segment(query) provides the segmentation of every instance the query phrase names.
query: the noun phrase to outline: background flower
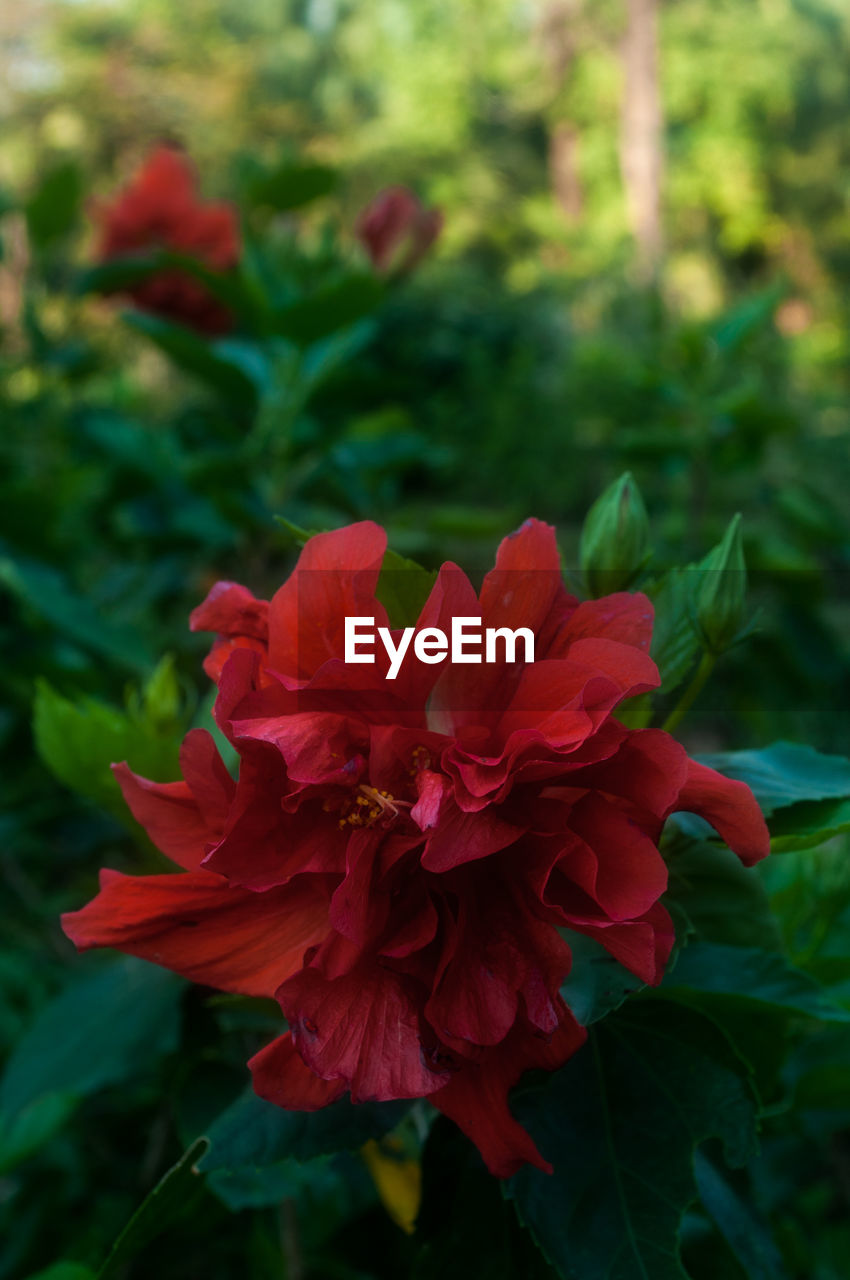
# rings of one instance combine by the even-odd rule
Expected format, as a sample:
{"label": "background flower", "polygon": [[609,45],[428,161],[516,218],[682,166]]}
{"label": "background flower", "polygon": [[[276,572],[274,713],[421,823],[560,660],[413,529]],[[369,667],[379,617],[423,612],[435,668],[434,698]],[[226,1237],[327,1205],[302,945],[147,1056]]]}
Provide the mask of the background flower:
{"label": "background flower", "polygon": [[[162,145],[153,151],[137,175],[109,204],[96,205],[93,213],[101,228],[96,254],[101,263],[158,249],[171,250],[191,257],[215,272],[224,272],[235,266],[239,255],[239,235],[235,211],[228,204],[204,202],[198,198],[195,175],[183,151]],[[179,268],[167,268],[124,290],[139,308],[175,320],[210,336],[228,331],[232,324],[228,311],[203,284]]]}

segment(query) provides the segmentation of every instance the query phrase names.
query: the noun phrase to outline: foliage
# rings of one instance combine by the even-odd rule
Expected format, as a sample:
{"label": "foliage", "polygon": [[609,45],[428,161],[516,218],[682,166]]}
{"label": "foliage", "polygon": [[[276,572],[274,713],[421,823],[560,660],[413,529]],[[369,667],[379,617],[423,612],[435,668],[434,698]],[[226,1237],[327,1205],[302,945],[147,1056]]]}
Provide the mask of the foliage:
{"label": "foliage", "polygon": [[[494,0],[239,5],[227,0],[48,3],[31,16],[2,56],[4,147],[0,162],[0,718],[4,927],[0,943],[0,1280],[240,1274],[381,1280],[477,1274],[571,1280],[659,1277],[841,1280],[849,1247],[846,1175],[850,1138],[850,771],[842,709],[850,694],[845,205],[848,12],[837,0],[686,0],[664,8],[661,34],[668,151],[668,253],[658,289],[634,286],[617,151],[621,5],[577,4],[569,75],[556,84],[540,38],[541,6]],[[650,515],[627,581],[652,599],[661,692],[640,700],[633,724],[657,727],[687,711],[678,731],[704,762],[753,786],[771,827],[772,858],[748,872],[704,825],[680,814],[664,831],[676,960],[662,986],[648,990],[587,938],[571,937],[576,962],[563,993],[590,1031],[590,1044],[556,1075],[524,1079],[511,1104],[556,1171],[524,1170],[500,1187],[459,1133],[421,1104],[338,1104],[317,1114],[282,1113],[246,1092],[245,1057],[281,1028],[276,1005],[197,990],[141,962],[77,959],[55,922],[90,893],[97,865],[161,871],[161,859],[129,820],[108,767],[120,759],[148,777],[174,779],[184,729],[210,723],[209,689],[197,676],[205,643],[185,623],[216,578],[239,578],[263,596],[278,584],[304,530],[375,517],[392,532],[378,594],[399,625],[411,625],[443,558],[483,567],[485,549],[530,513],[558,521],[567,578],[582,595],[581,528],[591,501],[628,471]],[[244,243],[238,268],[222,277],[162,249],[109,265],[92,263],[87,201],[105,195],[162,136],[187,143],[208,193],[236,204]],[[386,182],[409,182],[446,215],[433,257],[406,281],[376,278],[355,239],[356,212]],[[215,341],[115,302],[109,291],[171,267],[195,275],[234,313],[234,331]],[[749,585],[745,609],[708,665],[699,601],[707,561],[736,512]],[[552,191],[552,143],[563,120],[575,128],[581,212],[566,214]]]}

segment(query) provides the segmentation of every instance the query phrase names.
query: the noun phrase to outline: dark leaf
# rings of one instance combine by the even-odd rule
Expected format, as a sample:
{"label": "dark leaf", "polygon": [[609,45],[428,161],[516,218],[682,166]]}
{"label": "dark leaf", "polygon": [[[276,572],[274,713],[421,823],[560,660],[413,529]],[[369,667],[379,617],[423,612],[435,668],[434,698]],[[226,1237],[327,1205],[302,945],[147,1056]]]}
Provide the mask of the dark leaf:
{"label": "dark leaf", "polygon": [[742,1166],[754,1152],[756,1111],[751,1087],[728,1043],[708,1019],[687,1009],[676,1013],[648,1002],[616,1013],[591,1031],[590,1041],[543,1089],[519,1094],[514,1101],[514,1111],[555,1167],[551,1176],[526,1166],[507,1184],[522,1218],[564,1280],[684,1280],[677,1235],[684,1211],[697,1195],[692,1161],[695,1147],[712,1136],[721,1139],[728,1163]]}
{"label": "dark leaf", "polygon": [[46,247],[72,230],[77,219],[82,193],[82,176],[76,164],[70,161],[56,166],[47,172],[25,206],[25,212],[29,233],[34,243],[40,247]]}
{"label": "dark leaf", "polygon": [[302,346],[308,346],[360,320],[376,308],[384,296],[384,286],[375,276],[364,273],[348,275],[338,282],[277,310],[273,320],[275,332]]}
{"label": "dark leaf", "polygon": [[155,1238],[191,1209],[194,1202],[204,1187],[198,1175],[198,1163],[209,1145],[203,1137],[193,1144],[150,1192],[114,1243],[105,1262],[97,1274],[97,1280],[107,1280],[110,1276],[120,1275],[123,1269]]}
{"label": "dark leaf", "polygon": [[219,349],[217,344],[208,341],[183,326],[146,313],[132,311],[125,315],[127,323],[148,338],[183,370],[197,377],[232,403],[243,408],[247,417],[256,407],[259,392],[255,380],[245,372],[242,361]]}
{"label": "dark leaf", "polygon": [[184,983],[168,971],[127,956],[76,982],[47,1005],[16,1047],[0,1080],[0,1111],[12,1116],[43,1095],[58,1093],[81,1097],[144,1071],[151,1061],[176,1047],[179,1024],[179,1003]]}
{"label": "dark leaf", "polygon": [[278,212],[284,212],[301,207],[333,192],[338,184],[338,173],[328,166],[312,164],[284,163],[265,173],[255,175],[247,186],[247,196],[256,205],[269,207]]}
{"label": "dark leaf", "polygon": [[379,1137],[399,1123],[410,1106],[409,1102],[369,1103],[353,1105],[346,1098],[315,1112],[287,1111],[261,1099],[249,1089],[219,1116],[206,1131],[212,1148],[201,1163],[204,1171],[223,1169],[234,1171],[274,1165],[285,1159],[308,1160],[316,1156],[357,1148],[370,1138]]}
{"label": "dark leaf", "polygon": [[786,1274],[780,1253],[767,1225],[749,1202],[740,1195],[714,1163],[701,1151],[696,1151],[694,1165],[701,1201],[747,1274],[750,1280],[785,1280]]}

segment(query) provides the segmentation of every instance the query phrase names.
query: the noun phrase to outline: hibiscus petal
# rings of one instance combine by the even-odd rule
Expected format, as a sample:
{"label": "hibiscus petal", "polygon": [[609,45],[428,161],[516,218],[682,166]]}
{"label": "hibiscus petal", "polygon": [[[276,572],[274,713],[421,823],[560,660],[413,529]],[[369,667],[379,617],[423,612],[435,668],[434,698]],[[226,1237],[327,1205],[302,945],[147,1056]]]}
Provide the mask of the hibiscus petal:
{"label": "hibiscus petal", "polygon": [[62,916],[62,929],[81,951],[96,946],[112,947],[169,968],[190,980],[225,991],[256,996],[272,996],[282,981],[301,965],[305,950],[321,941],[327,930],[327,893],[324,884],[300,881],[287,888],[257,894],[231,887],[223,878],[203,871],[134,878],[107,869],[101,873],[101,891],[85,908]]}
{"label": "hibiscus petal", "polygon": [[673,808],[698,814],[710,823],[746,866],[752,865],[769,854],[770,837],[768,828],[760,808],[750,788],[744,782],[729,779],[714,770],[695,761],[689,759],[687,779]]}
{"label": "hibiscus petal", "polygon": [[384,530],[374,522],[364,521],[338,530],[314,536],[305,546],[293,573],[271,600],[269,614],[269,660],[272,667],[282,673],[304,679],[313,675],[325,661],[344,657],[344,620],[346,616],[373,616],[376,626],[387,625],[386,613],[374,597],[387,540]]}
{"label": "hibiscus petal", "polygon": [[153,842],[164,854],[178,865],[190,871],[198,868],[205,854],[205,848],[217,836],[202,816],[196,799],[186,782],[155,783],[132,772],[126,763],[112,765],[113,773],[121,788],[125,800],[133,816],[145,829]]}
{"label": "hibiscus petal", "polygon": [[583,786],[623,798],[636,808],[657,817],[660,823],[675,803],[686,780],[688,772],[688,759],[684,748],[669,735],[657,728],[631,731],[614,754],[607,759],[576,771],[570,780],[572,785]]}
{"label": "hibiscus petal", "polygon": [[259,892],[288,884],[294,877],[306,873],[338,874],[344,870],[348,828],[340,830],[336,815],[325,811],[318,800],[302,804],[296,812],[288,812],[283,809],[280,783],[262,786],[262,778],[252,773],[248,781],[248,761],[243,763],[244,787],[241,779],[231,821],[225,834],[206,856],[202,864],[204,869],[225,876],[231,884]]}
{"label": "hibiscus petal", "polygon": [[661,981],[675,941],[675,932],[671,917],[662,904],[657,903],[638,920],[611,923],[569,920],[569,928],[592,938],[605,948],[616,960],[642,981],[653,986]]}
{"label": "hibiscus petal", "polygon": [[376,939],[386,924],[390,908],[389,896],[379,891],[375,883],[378,871],[377,854],[382,833],[379,829],[372,828],[350,832],[346,853],[346,875],[334,893],[330,908],[330,924],[338,932],[361,946]]}
{"label": "hibiscus petal", "polygon": [[611,640],[649,652],[653,628],[654,608],[647,596],[641,593],[619,592],[579,604],[560,634],[551,656],[558,656],[576,642],[583,638]]}
{"label": "hibiscus petal", "polygon": [[438,825],[431,831],[422,858],[422,866],[428,871],[443,872],[467,862],[483,858],[510,845],[524,833],[522,829],[500,817],[492,808],[472,813],[462,811],[453,799],[447,798],[441,807]]}
{"label": "hibiscus petal", "polygon": [[347,785],[356,783],[364,771],[365,761],[362,753],[369,741],[365,727],[348,717],[332,713],[306,712],[245,719],[231,719],[233,739],[237,743],[256,741],[270,744],[277,749],[285,762],[287,776],[297,782],[316,785]]}
{"label": "hibiscus petal", "polygon": [[267,601],[257,599],[244,586],[226,581],[220,581],[215,584],[202,604],[196,607],[190,615],[190,630],[195,631],[206,631],[229,637],[248,637],[264,643],[268,642],[268,621],[269,605]]}
{"label": "hibiscus petal", "polygon": [[497,551],[495,567],[484,578],[480,595],[481,609],[486,627],[527,627],[536,633],[548,618],[555,597],[563,590],[560,560],[554,527],[535,519],[529,519],[517,530],[503,539]]}
{"label": "hibiscus petal", "polygon": [[212,829],[219,831],[223,830],[236,789],[236,785],[221,757],[212,735],[206,729],[191,729],[184,739],[180,751],[180,765],[183,776],[196,800],[202,813]]}
{"label": "hibiscus petal", "polygon": [[290,1032],[286,1032],[249,1059],[248,1066],[252,1073],[254,1090],[260,1098],[289,1110],[313,1112],[324,1107],[340,1098],[346,1089],[344,1081],[327,1081],[318,1076],[306,1066],[294,1046]]}
{"label": "hibiscus petal", "polygon": [[294,1043],[305,1063],[325,1080],[340,1079],[349,1085],[353,1102],[425,1096],[446,1082],[448,1073],[431,1070],[427,1063],[421,1042],[419,1010],[404,977],[366,961],[330,981],[314,967],[303,968],[280,987],[276,996],[290,1025]]}
{"label": "hibiscus petal", "polygon": [[511,939],[501,938],[501,955],[497,948],[488,946],[487,941],[469,922],[464,911],[457,927],[458,938],[449,962],[437,982],[434,993],[426,1006],[426,1016],[442,1040],[463,1040],[479,1046],[495,1045],[504,1039],[514,1023],[518,1007],[518,989],[523,980],[525,967]]}
{"label": "hibiscus petal", "polygon": [[561,1004],[561,1024],[551,1040],[542,1039],[520,1023],[506,1040],[481,1054],[478,1061],[463,1061],[444,1087],[429,1097],[431,1103],[455,1122],[477,1146],[489,1170],[497,1177],[510,1177],[527,1162],[550,1174],[553,1167],[542,1157],[530,1135],[515,1120],[508,1107],[508,1092],[526,1070],[533,1068],[556,1070],[583,1044],[587,1034]]}
{"label": "hibiscus petal", "polygon": [[618,686],[624,698],[655,690],[660,684],[660,676],[656,665],[649,655],[638,648],[613,640],[601,638],[583,638],[574,642],[570,647],[568,660],[582,664],[607,677]]}
{"label": "hibiscus petal", "polygon": [[[638,825],[612,803],[597,793],[590,793],[573,806],[569,819],[570,828],[595,855],[595,874],[590,878],[580,872],[574,879],[613,920],[629,920],[643,915],[667,888],[668,875],[666,865],[655,844]],[[568,852],[558,866],[565,876],[571,877],[572,852]]]}
{"label": "hibiscus petal", "polygon": [[[213,646],[203,662],[203,669],[208,678],[216,684],[220,683],[223,670],[230,657],[234,651],[243,649],[257,654],[264,664],[267,657],[267,650],[264,643],[251,637],[237,636],[235,637],[219,637],[214,641]],[[266,683],[267,677],[261,673],[260,684]]]}

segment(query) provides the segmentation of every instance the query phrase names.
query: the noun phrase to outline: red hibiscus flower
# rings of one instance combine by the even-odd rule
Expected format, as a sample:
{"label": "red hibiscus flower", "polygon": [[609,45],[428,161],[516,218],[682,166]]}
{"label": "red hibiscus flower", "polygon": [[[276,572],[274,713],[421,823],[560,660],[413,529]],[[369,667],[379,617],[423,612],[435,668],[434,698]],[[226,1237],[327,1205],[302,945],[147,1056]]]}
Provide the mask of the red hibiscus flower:
{"label": "red hibiscus flower", "polygon": [[358,238],[364,246],[376,270],[382,273],[406,274],[415,267],[437,239],[443,225],[443,215],[438,209],[426,209],[412,191],[402,186],[393,186],[379,193],[360,214],[355,229]]}
{"label": "red hibiscus flower", "polygon": [[611,714],[622,700],[658,686],[658,672],[648,654],[653,610],[644,595],[623,593],[580,604],[563,587],[553,529],[531,520],[503,543],[478,595],[458,567],[444,564],[417,624],[449,631],[454,617],[480,617],[486,627],[527,627],[535,636],[535,662],[424,663],[409,649],[394,681],[378,648],[374,666],[344,662],[345,616],[373,617],[377,626],[390,626],[375,593],[386,543],[382,529],[368,522],[310,539],[294,572],[268,604],[230,583],[219,583],[192,616],[192,627],[218,633],[205,667],[219,687],[215,718],[242,758],[235,782],[206,730],[192,730],[182,748],[183,781],[158,785],[116,766],[127,803],[155,842],[184,872],[137,878],[106,870],[98,897],[63,922],[78,947],[113,946],[225,991],[277,997],[290,1028],[250,1062],[258,1094],[288,1109],[316,1110],[349,1090],[353,1101],[425,1096],[471,1136],[492,1172],[507,1177],[525,1162],[550,1167],[508,1108],[508,1092],[528,1068],[555,1069],[580,1047],[586,1035],[558,993],[571,964],[570,932],[589,935],[646,983],[659,983],[673,943],[672,921],[660,900],[668,878],[657,844],[667,815],[683,808],[704,816],[748,865],[767,854],[768,830],[749,788],[692,761],[678,743],[659,729],[628,730]]}
{"label": "red hibiscus flower", "polygon": [[[236,214],[230,206],[220,203],[204,203],[198,199],[194,172],[182,151],[162,145],[153,152],[142,169],[111,204],[95,208],[94,214],[102,226],[96,256],[101,262],[162,248],[188,255],[213,271],[225,272],[235,266],[240,251]],[[205,334],[214,335],[229,331],[232,321],[228,311],[203,284],[177,268],[159,271],[125,291],[139,308],[174,320]]]}

